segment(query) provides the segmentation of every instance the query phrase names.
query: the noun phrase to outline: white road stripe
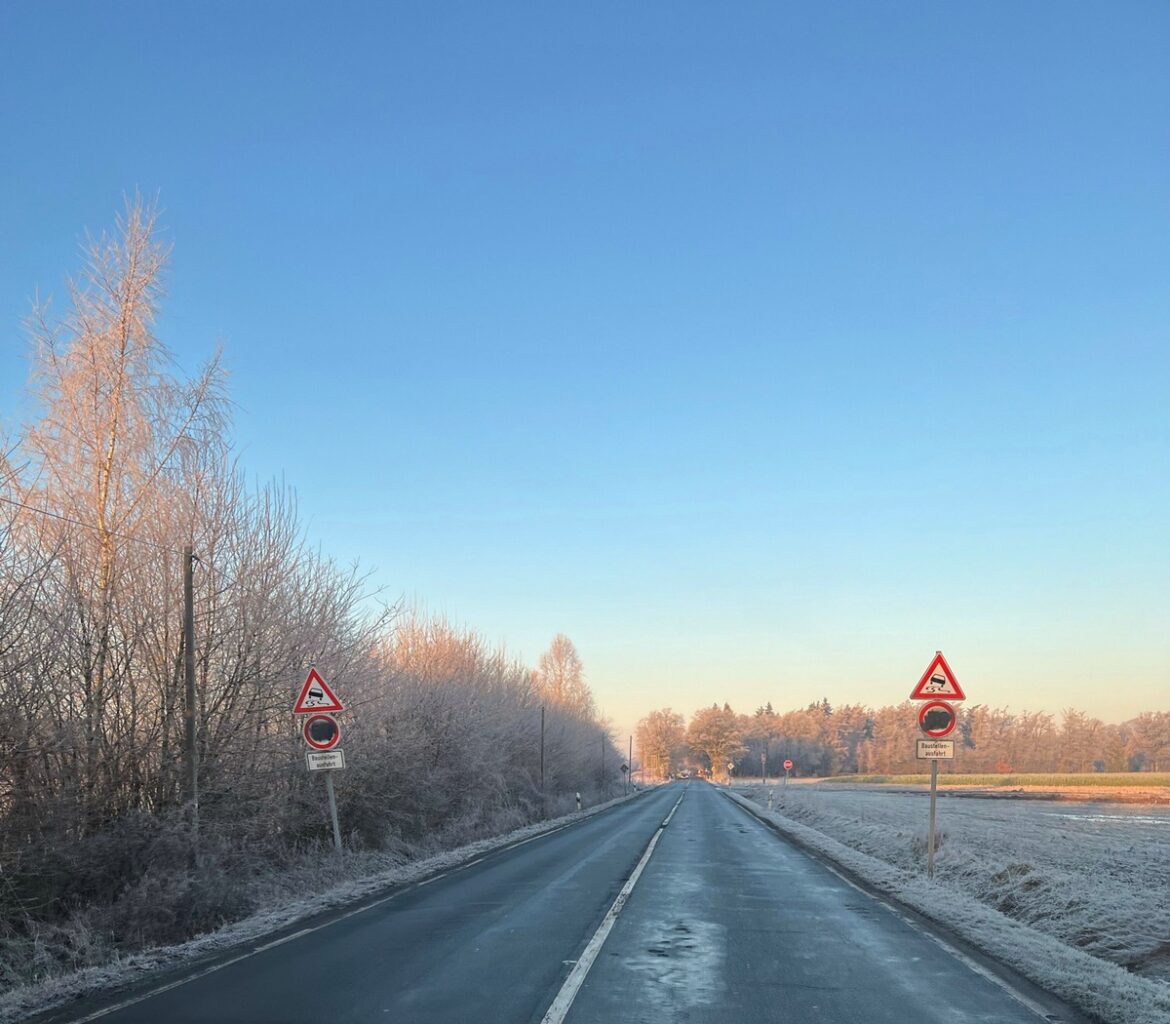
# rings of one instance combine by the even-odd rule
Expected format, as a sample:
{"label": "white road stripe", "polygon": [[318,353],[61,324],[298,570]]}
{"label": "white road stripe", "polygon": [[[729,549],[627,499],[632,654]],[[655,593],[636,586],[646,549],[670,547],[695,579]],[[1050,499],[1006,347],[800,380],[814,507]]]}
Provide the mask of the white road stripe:
{"label": "white road stripe", "polygon": [[258,953],[293,940],[303,935],[310,933],[314,929],[306,928],[288,935],[284,937],[256,947],[251,952]]}
{"label": "white road stripe", "polygon": [[540,1024],[562,1024],[579,990],[619,915],[624,907],[662,834],[685,795],[685,789],[666,818],[655,832],[637,865],[567,977],[558,994],[542,1019]]}

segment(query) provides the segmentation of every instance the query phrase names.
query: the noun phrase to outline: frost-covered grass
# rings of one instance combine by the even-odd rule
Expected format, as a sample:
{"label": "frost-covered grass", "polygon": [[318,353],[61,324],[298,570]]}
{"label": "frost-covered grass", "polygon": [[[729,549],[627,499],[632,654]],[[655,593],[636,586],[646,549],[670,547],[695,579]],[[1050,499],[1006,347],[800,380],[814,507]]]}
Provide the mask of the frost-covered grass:
{"label": "frost-covered grass", "polygon": [[[299,921],[330,910],[357,903],[452,868],[496,850],[596,814],[640,794],[636,792],[578,812],[526,826],[433,855],[407,861],[399,854],[368,852],[347,852],[339,856],[329,851],[307,858],[292,871],[286,868],[263,883],[256,896],[265,909],[219,929],[179,945],[152,948],[114,958],[105,964],[46,978],[38,983],[20,986],[0,995],[0,1024],[12,1024],[80,997],[130,985],[157,971],[208,958],[257,941]],[[314,892],[323,877],[336,880],[327,890]],[[291,893],[314,893],[308,897],[292,898]]]}
{"label": "frost-covered grass", "polygon": [[[1147,788],[1170,787],[1170,772],[1078,773],[1055,773],[973,774],[949,773],[943,767],[938,776],[939,786],[1032,787],[1059,789],[1066,788]],[[907,775],[864,775],[838,776],[824,781],[830,783],[892,784],[899,785],[929,785],[930,774]]]}
{"label": "frost-covered grass", "polygon": [[[1170,809],[1104,804],[1069,806],[1055,803],[939,799],[935,883],[924,879],[928,801],[918,794],[792,786],[775,790],[776,809],[768,817],[795,839],[837,861],[871,883],[949,927],[1050,990],[1111,1024],[1166,1024],[1170,1019],[1170,883]],[[741,788],[759,807],[766,806],[769,789],[756,785]]]}

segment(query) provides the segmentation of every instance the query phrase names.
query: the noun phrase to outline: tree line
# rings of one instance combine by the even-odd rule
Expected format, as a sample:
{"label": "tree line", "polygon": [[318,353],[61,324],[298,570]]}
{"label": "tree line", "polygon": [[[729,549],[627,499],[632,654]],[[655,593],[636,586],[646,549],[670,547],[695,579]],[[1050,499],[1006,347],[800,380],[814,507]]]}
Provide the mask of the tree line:
{"label": "tree line", "polygon": [[[282,484],[250,486],[230,441],[230,397],[218,355],[195,376],[184,379],[156,331],[169,252],[159,241],[154,210],[132,201],[113,232],[91,240],[62,314],[40,305],[29,318],[35,419],[0,436],[0,985],[26,978],[49,927],[104,907],[99,923],[115,949],[182,938],[250,910],[249,879],[329,841],[320,779],[309,775],[292,703],[309,666],[315,665],[347,703],[341,721],[348,768],[336,780],[347,849],[410,851],[463,841],[571,809],[576,791],[594,802],[619,792],[621,758],[594,704],[573,642],[559,635],[534,669],[467,629],[381,601],[359,569],[341,567],[308,542],[293,491]],[[184,785],[183,551],[194,550],[195,729],[199,793],[198,816]]]}
{"label": "tree line", "polygon": [[[737,714],[727,703],[698,709],[688,721],[669,708],[650,712],[637,726],[638,747],[649,777],[663,778],[687,768],[713,772],[717,776],[735,775],[783,774],[783,762],[790,758],[797,773],[808,776],[920,773],[914,741],[921,738],[916,701],[874,709],[851,703],[834,708],[826,698],[798,710],[776,713],[770,702],[749,714]],[[981,705],[960,705],[953,737],[956,743],[956,760],[939,765],[944,772],[1128,772],[1170,770],[1170,712],[1145,712],[1122,724],[1108,724],[1071,708],[1057,716],[1044,712],[1018,712]]]}

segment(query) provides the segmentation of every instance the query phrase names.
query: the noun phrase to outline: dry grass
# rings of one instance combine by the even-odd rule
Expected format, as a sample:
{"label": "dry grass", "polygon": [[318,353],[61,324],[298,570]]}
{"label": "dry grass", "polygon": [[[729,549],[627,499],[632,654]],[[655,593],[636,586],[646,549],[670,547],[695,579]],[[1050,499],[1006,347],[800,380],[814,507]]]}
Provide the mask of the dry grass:
{"label": "dry grass", "polygon": [[[1170,772],[1084,773],[963,774],[940,771],[938,782],[940,786],[957,786],[999,788],[1074,789],[1088,788],[1099,789],[1155,789],[1170,787]],[[859,775],[839,776],[816,781],[820,782],[886,785],[929,785],[929,774],[910,775]]]}

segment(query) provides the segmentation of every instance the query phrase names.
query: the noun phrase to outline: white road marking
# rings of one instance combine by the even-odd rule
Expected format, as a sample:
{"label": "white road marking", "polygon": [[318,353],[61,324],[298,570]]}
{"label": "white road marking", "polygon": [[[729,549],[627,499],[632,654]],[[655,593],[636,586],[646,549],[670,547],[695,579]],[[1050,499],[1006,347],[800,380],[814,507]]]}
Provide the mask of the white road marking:
{"label": "white road marking", "polygon": [[[880,904],[917,932],[932,941],[975,973],[999,988],[1023,1006],[1046,1022],[1052,1022],[1051,1011],[1014,986],[1008,981],[949,943],[940,935],[925,927],[888,898],[866,889],[856,883],[835,867],[824,853],[814,858],[831,873],[856,891]],[[763,819],[758,818],[752,809],[732,800],[758,822],[765,823]]]}
{"label": "white road marking", "polygon": [[620,891],[613,904],[570,972],[553,1002],[541,1020],[541,1024],[562,1024],[578,992],[651,856],[662,834],[685,795],[685,789],[666,818],[655,832],[630,877]]}
{"label": "white road marking", "polygon": [[686,794],[686,791],[684,787],[684,793],[680,795],[679,799],[664,820],[661,827],[664,828],[668,826],[676,811]]}
{"label": "white road marking", "polygon": [[312,931],[314,929],[303,929],[289,935],[257,947],[252,950],[253,953],[258,953],[263,951],[288,942]]}

